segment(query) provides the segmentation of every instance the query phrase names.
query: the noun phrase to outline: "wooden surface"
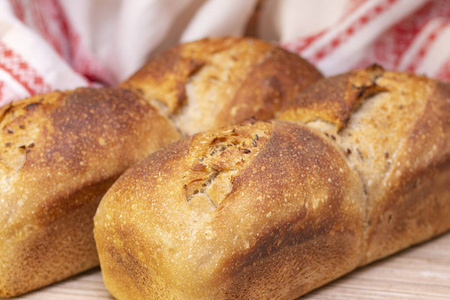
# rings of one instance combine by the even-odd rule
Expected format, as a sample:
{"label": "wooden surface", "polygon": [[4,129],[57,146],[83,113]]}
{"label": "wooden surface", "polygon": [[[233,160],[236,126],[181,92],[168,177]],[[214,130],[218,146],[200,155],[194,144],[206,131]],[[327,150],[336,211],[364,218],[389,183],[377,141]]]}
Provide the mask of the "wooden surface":
{"label": "wooden surface", "polygon": [[[450,232],[442,236],[423,244],[405,250],[393,256],[359,269],[303,297],[303,299],[313,300],[322,299],[433,299],[450,299]],[[100,271],[98,268],[67,280],[17,298],[15,299],[75,300],[114,299],[104,287]]]}

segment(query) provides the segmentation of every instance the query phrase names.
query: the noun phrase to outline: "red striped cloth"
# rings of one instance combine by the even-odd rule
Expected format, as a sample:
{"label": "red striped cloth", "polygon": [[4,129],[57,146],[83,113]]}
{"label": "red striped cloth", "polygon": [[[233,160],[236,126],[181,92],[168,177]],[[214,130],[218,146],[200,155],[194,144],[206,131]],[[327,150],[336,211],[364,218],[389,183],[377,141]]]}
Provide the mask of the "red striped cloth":
{"label": "red striped cloth", "polygon": [[[445,81],[450,82],[450,1],[446,0],[420,1],[400,0],[382,0],[378,1],[359,1],[358,6],[329,28],[323,29],[318,34],[282,42],[285,47],[302,55],[318,66],[328,75],[344,72],[351,69],[365,67],[374,63],[381,64],[385,69],[423,74]],[[386,20],[387,15],[392,16]]]}
{"label": "red striped cloth", "polygon": [[311,61],[326,75],[332,75],[378,63],[386,69],[423,74],[450,83],[450,1],[444,0],[248,0],[132,0],[76,0],[7,0],[0,2],[0,106],[24,97],[57,89],[62,90],[91,85],[113,86],[131,75],[151,56],[178,43],[211,36],[243,35],[248,21],[258,6],[257,37],[273,41]]}

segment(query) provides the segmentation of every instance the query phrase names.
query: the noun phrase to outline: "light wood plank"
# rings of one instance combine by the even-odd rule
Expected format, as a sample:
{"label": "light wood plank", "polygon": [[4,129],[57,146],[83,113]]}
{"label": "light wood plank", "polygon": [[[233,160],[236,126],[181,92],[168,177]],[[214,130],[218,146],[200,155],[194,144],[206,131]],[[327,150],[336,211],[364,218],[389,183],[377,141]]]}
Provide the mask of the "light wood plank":
{"label": "light wood plank", "polygon": [[[382,299],[407,299],[430,300],[450,299],[450,232],[440,237],[421,245],[410,248],[395,255],[359,269],[303,297],[304,299],[313,300]],[[42,300],[111,300],[115,299],[108,292],[103,283],[100,270],[97,268],[64,281],[17,298],[15,299]]]}

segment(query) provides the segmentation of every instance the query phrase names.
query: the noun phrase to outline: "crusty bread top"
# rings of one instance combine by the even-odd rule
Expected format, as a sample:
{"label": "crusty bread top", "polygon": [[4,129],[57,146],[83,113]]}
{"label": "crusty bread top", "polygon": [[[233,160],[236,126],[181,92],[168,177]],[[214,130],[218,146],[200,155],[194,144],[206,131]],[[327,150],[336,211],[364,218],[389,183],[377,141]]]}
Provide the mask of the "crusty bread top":
{"label": "crusty bread top", "polygon": [[[160,151],[156,152],[127,171],[104,196],[95,218],[95,233],[106,284],[113,295],[121,299],[220,299],[230,297],[269,298],[273,295],[293,295],[301,289],[312,288],[327,276],[315,281],[316,270],[308,277],[286,275],[316,257],[330,259],[335,268],[328,270],[329,275],[347,271],[356,266],[361,258],[364,207],[365,203],[361,182],[356,173],[350,170],[341,154],[324,139],[309,129],[282,122],[251,122],[202,134],[175,143]],[[299,247],[314,245],[314,238],[331,232],[348,234],[338,235],[342,240],[336,241],[330,236],[334,244],[320,252],[297,254]],[[344,258],[329,253],[343,252]]]}
{"label": "crusty bread top", "polygon": [[[26,235],[70,212],[74,206],[80,206],[84,203],[72,203],[63,200],[84,187],[117,177],[133,163],[166,144],[180,137],[169,121],[162,117],[145,101],[132,92],[118,89],[103,89],[81,88],[74,91],[52,93],[33,97],[15,102],[2,108],[0,114],[0,253],[4,253],[1,249],[9,244],[12,250],[15,242],[24,239]],[[10,259],[4,256],[0,260],[5,265],[4,259]]]}
{"label": "crusty bread top", "polygon": [[251,38],[229,37],[205,39],[177,46],[153,58],[141,69],[129,79],[123,83],[122,87],[138,91],[164,114],[169,115],[183,134],[187,135],[231,124],[235,124],[253,116],[259,119],[269,119],[282,107],[288,104],[299,91],[323,76],[310,64],[295,54],[288,52],[269,43]]}
{"label": "crusty bread top", "polygon": [[[450,164],[450,85],[426,77],[411,74],[385,71],[375,66],[364,70],[358,70],[325,79],[301,92],[293,102],[292,106],[279,114],[279,119],[303,123],[320,130],[341,149],[350,164],[361,176],[368,196],[367,215],[368,252],[364,263],[367,263],[429,237],[445,228],[443,220],[435,217],[440,209],[418,212],[415,207],[422,207],[426,194],[432,196],[432,191],[426,191],[419,183],[424,182],[424,177],[435,177],[435,187],[438,188],[438,174],[445,176]],[[447,200],[444,195],[427,200],[429,205],[437,207]],[[376,226],[387,226],[376,242],[372,242],[372,231],[382,230]],[[412,196],[419,187],[424,189],[421,195]],[[404,197],[410,192],[408,209]]]}
{"label": "crusty bread top", "polygon": [[[448,122],[450,118],[449,101],[449,85],[425,77],[405,73],[387,72],[375,66],[364,70],[358,70],[322,80],[299,94],[293,102],[292,106],[279,113],[278,119],[303,123],[321,130],[331,139],[337,142],[350,161],[362,175],[369,189],[376,193],[386,175],[405,163],[411,164],[415,163],[430,164],[430,158],[441,160],[450,153]],[[404,165],[406,171],[410,166]],[[433,122],[437,126],[430,126]]]}
{"label": "crusty bread top", "polygon": [[339,131],[347,126],[352,113],[361,105],[363,100],[387,90],[381,86],[376,84],[377,78],[383,74],[383,69],[376,65],[364,70],[359,70],[331,77],[328,77],[318,81],[303,92],[300,92],[293,101],[291,106],[283,108],[278,117],[280,119],[306,123],[319,119],[334,124]]}
{"label": "crusty bread top", "polygon": [[[293,102],[292,106],[280,113],[279,119],[304,123],[322,130],[331,138],[337,141],[352,162],[364,173],[364,168],[369,173],[380,173],[384,176],[390,170],[394,159],[403,162],[421,161],[427,165],[430,161],[423,156],[445,157],[449,154],[449,138],[448,121],[450,117],[449,103],[450,85],[424,77],[405,73],[386,72],[376,66],[368,69],[355,71],[322,80],[299,94]],[[398,155],[410,155],[399,160]]]}

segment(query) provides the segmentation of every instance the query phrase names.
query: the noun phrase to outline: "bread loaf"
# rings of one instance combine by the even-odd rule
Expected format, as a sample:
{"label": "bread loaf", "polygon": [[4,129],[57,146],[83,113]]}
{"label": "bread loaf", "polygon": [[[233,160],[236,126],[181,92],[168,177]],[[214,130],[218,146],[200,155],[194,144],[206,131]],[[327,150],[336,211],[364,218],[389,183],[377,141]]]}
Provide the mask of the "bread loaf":
{"label": "bread loaf", "polygon": [[262,120],[270,119],[278,111],[290,103],[297,93],[322,77],[317,69],[297,55],[289,52],[269,43],[252,38],[227,37],[205,39],[177,46],[155,57],[120,86],[136,91],[158,108],[162,114],[168,116],[184,136],[232,124],[236,124],[252,116]]}
{"label": "bread loaf", "polygon": [[98,258],[93,237],[93,217],[101,197],[123,171],[138,160],[166,144],[179,138],[178,133],[168,119],[161,116],[147,102],[127,90],[83,88],[67,92],[55,92],[26,99],[2,108],[0,112],[0,253],[0,297],[14,296],[65,278],[98,265]]}
{"label": "bread loaf", "polygon": [[444,232],[450,228],[450,86],[422,76],[385,71],[377,66],[321,80],[298,95],[291,105],[276,116],[283,121],[253,122],[201,134],[179,141],[153,154],[130,169],[113,185],[102,200],[95,217],[95,234],[105,285],[117,299],[293,299],[356,268]]}
{"label": "bread loaf", "polygon": [[364,259],[360,264],[365,264],[447,231],[450,227],[450,85],[421,76],[394,72],[387,72],[375,66],[364,70],[354,71],[347,74],[325,79],[301,93],[295,100],[291,107],[280,114],[279,119],[300,122],[320,131],[337,145],[345,155],[350,166],[357,171],[363,181],[367,197],[366,238],[366,247]]}
{"label": "bread loaf", "polygon": [[300,89],[321,77],[320,73],[299,57],[267,43],[253,39],[225,38],[195,42],[174,49],[157,57],[118,89],[97,89],[87,88],[32,97],[3,108],[0,112],[1,131],[0,164],[0,297],[14,296],[57,281],[99,264],[92,232],[93,224],[92,219],[101,197],[126,168],[161,147],[187,134],[229,124],[254,115],[264,118],[270,117],[292,99]]}
{"label": "bread loaf", "polygon": [[180,141],[151,155],[127,171],[104,196],[95,217],[95,234],[104,281],[109,291],[118,299],[289,299],[304,293],[355,268],[362,259],[363,231],[365,200],[362,183],[356,172],[349,168],[343,155],[325,137],[305,127],[281,122],[253,122],[242,125],[197,135]]}

